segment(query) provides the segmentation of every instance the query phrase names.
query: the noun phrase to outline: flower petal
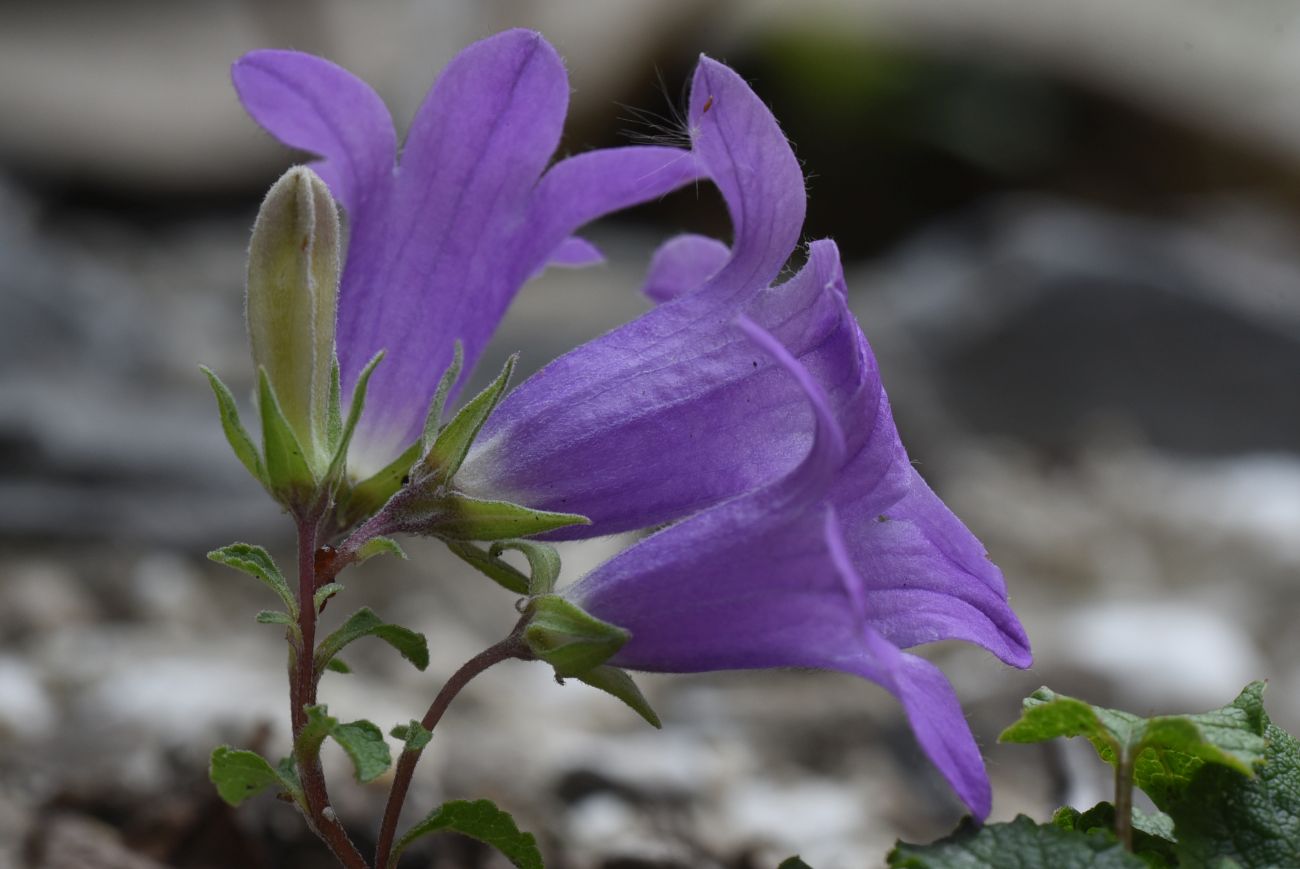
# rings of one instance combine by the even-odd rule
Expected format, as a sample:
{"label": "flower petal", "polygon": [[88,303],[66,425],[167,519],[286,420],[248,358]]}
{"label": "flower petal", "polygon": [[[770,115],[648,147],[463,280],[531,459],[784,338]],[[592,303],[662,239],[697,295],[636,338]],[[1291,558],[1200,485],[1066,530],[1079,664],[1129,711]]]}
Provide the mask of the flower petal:
{"label": "flower petal", "polygon": [[600,250],[592,242],[577,236],[570,236],[558,245],[548,257],[547,264],[553,266],[576,268],[597,264],[604,261],[604,257]]}
{"label": "flower petal", "polygon": [[[594,524],[558,532],[557,536],[594,536],[661,523],[761,484],[790,470],[808,450],[813,422],[800,387],[780,369],[766,363],[733,320],[737,312],[696,293],[659,306],[642,317],[555,360],[506,397],[485,426],[455,481],[472,496],[506,499],[540,509],[582,513]],[[783,285],[759,292],[741,311],[798,356],[830,394],[837,417],[870,427],[874,406],[865,404],[878,393],[874,361],[860,354],[856,326],[845,305],[837,250],[829,241],[814,244],[804,270]],[[863,435],[848,431],[851,450]]]}
{"label": "flower petal", "polygon": [[558,162],[541,178],[531,202],[527,220],[530,236],[521,240],[530,257],[540,257],[576,229],[606,214],[661,197],[701,177],[701,168],[693,153],[681,149],[653,146],[631,146],[590,151]]}
{"label": "flower petal", "polygon": [[563,235],[535,261],[526,261],[511,237],[522,230],[520,220],[537,179],[558,142],[567,105],[568,81],[556,51],[536,33],[516,29],[488,38],[462,51],[441,74],[413,121],[385,215],[354,222],[340,300],[339,351],[345,391],[369,356],[386,347],[390,352],[370,384],[370,401],[357,438],[373,457],[360,463],[376,465],[392,458],[419,435],[428,402],[459,338],[463,342],[466,368],[471,367],[515,291],[563,239]]}
{"label": "flower petal", "polygon": [[1025,631],[1008,604],[1004,580],[975,537],[940,500],[904,458],[890,470],[891,478],[904,481],[905,493],[892,504],[882,504],[889,498],[862,498],[863,480],[852,467],[846,468],[831,495],[847,534],[849,555],[873,602],[872,622],[891,643],[904,648],[945,639],[959,639],[982,646],[1011,666],[1028,667],[1032,659]]}
{"label": "flower petal", "polygon": [[693,82],[689,115],[694,153],[724,197],[734,228],[733,256],[708,284],[714,296],[725,297],[743,294],[773,282],[801,235],[806,206],[806,196],[802,171],[776,121],[764,103],[733,70],[707,57],[701,57]]}
{"label": "flower petal", "polygon": [[730,257],[730,249],[718,240],[694,234],[683,234],[670,239],[658,248],[652,258],[643,290],[644,294],[656,303],[661,303],[693,290],[702,285],[720,269]]}
{"label": "flower petal", "polygon": [[368,85],[339,66],[321,58],[294,51],[262,50],[247,53],[232,65],[232,82],[244,107],[255,120],[287,146],[320,155],[321,161],[313,166],[348,213],[355,215],[370,190],[386,191],[396,156],[396,139],[390,115],[381,100]]}

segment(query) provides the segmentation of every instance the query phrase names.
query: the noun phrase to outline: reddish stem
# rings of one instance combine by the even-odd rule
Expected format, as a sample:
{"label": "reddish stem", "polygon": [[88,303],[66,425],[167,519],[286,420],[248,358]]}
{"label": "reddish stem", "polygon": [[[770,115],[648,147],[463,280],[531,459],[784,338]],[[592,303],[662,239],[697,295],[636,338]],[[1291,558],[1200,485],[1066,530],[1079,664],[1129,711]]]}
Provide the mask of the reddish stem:
{"label": "reddish stem", "polygon": [[309,823],[346,869],[369,869],[367,862],[351,841],[330,804],[318,751],[310,753],[299,746],[299,737],[307,722],[306,708],[316,704],[315,653],[315,634],[317,615],[314,604],[318,516],[311,515],[298,518],[298,563],[299,569],[298,608],[298,623],[302,644],[295,654],[290,675],[291,720],[297,766],[304,793]]}
{"label": "reddish stem", "polygon": [[[532,655],[522,637],[522,631],[527,619],[521,620],[509,637],[483,651],[466,663],[449,678],[433,701],[420,724],[426,731],[433,731],[456,696],[472,679],[495,664],[511,659],[530,659]],[[398,822],[413,775],[423,749],[406,749],[399,758],[380,830],[374,864],[377,869],[385,869],[390,861]]]}

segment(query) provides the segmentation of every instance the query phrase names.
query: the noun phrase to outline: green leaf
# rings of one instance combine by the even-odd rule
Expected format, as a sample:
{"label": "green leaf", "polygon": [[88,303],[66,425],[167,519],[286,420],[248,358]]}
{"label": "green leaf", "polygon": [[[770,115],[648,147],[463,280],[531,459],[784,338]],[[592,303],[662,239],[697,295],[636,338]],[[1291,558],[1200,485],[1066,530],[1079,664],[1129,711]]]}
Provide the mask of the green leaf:
{"label": "green leaf", "polygon": [[304,505],[315,494],[316,482],[307,455],[281,409],[265,369],[259,369],[259,405],[261,413],[266,474],[269,487],[275,497],[288,507]]}
{"label": "green leaf", "polygon": [[428,745],[432,737],[432,732],[421,725],[420,721],[412,720],[406,725],[397,725],[389,732],[393,737],[404,742],[406,751],[420,751]]}
{"label": "green leaf", "polygon": [[227,440],[236,456],[252,476],[266,487],[267,479],[262,460],[254,441],[242,424],[234,397],[230,391],[214,372],[204,366],[200,366],[201,371],[206,375],[217,400],[221,424]]}
{"label": "green leaf", "polygon": [[582,515],[535,510],[511,502],[473,498],[457,493],[447,493],[432,500],[420,502],[418,509],[430,517],[426,520],[418,523],[418,532],[453,540],[497,541],[530,536],[569,526],[590,524],[590,520]]}
{"label": "green leaf", "polygon": [[[1165,869],[1179,865],[1176,857],[1172,818],[1162,813],[1148,814],[1136,808],[1132,810],[1133,852],[1145,861],[1149,869]],[[1064,830],[1098,834],[1114,839],[1115,808],[1110,802],[1103,802],[1082,813],[1070,807],[1059,808],[1053,815],[1051,823]]]}
{"label": "green leaf", "polygon": [[525,540],[507,540],[493,543],[488,552],[490,558],[497,559],[504,550],[514,550],[523,553],[529,563],[530,575],[527,592],[531,597],[550,593],[554,590],[561,568],[561,562],[559,554],[555,547],[545,543]]}
{"label": "green leaf", "polygon": [[456,832],[476,839],[497,849],[518,869],[544,869],[540,852],[533,836],[518,829],[512,817],[487,799],[472,801],[457,800],[445,803],[414,826],[395,843],[389,866],[394,866],[400,853],[412,842],[424,836],[445,831]]}
{"label": "green leaf", "polygon": [[338,593],[344,590],[344,586],[336,582],[332,582],[324,585],[317,589],[313,596],[314,604],[316,612],[320,613],[326,601]]}
{"label": "green leaf", "polygon": [[257,613],[255,619],[258,623],[265,624],[276,624],[294,627],[297,627],[296,620],[291,616],[283,611],[275,610],[263,610]]}
{"label": "green leaf", "polygon": [[579,677],[601,665],[628,641],[630,635],[623,629],[596,618],[561,596],[552,594],[533,599],[530,605],[532,616],[524,632],[524,639],[534,656],[551,664],[559,677]]}
{"label": "green leaf", "polygon": [[1167,793],[1185,787],[1194,773],[1205,763],[1222,764],[1249,776],[1254,766],[1262,761],[1267,741],[1253,728],[1251,711],[1233,704],[1204,714],[1143,718],[1126,712],[1099,707],[1041,688],[1025,700],[1021,718],[1002,733],[998,741],[1023,743],[1036,742],[1058,737],[1084,736],[1107,762],[1115,765],[1122,756],[1133,759],[1134,782],[1159,804]]}
{"label": "green leaf", "polygon": [[207,553],[208,559],[243,572],[260,580],[279,596],[292,616],[296,619],[298,612],[297,602],[287,582],[267,551],[259,546],[243,543],[235,543]]}
{"label": "green leaf", "polygon": [[360,373],[354,388],[347,418],[342,428],[329,465],[325,478],[335,484],[343,478],[350,443],[363,410],[368,383],[374,370],[384,357],[384,351],[380,350],[370,360]]}
{"label": "green leaf", "polygon": [[234,749],[228,746],[219,746],[212,753],[210,762],[209,775],[221,798],[230,805],[234,806],[270,787],[276,786],[296,797],[300,797],[300,787],[295,776],[282,763],[280,768],[272,767],[262,756],[250,751]]}
{"label": "green leaf", "polygon": [[421,476],[428,475],[437,483],[449,481],[459,469],[474,439],[503,396],[518,358],[516,353],[509,358],[498,377],[486,388],[463,406],[448,424],[440,431],[420,464]]}
{"label": "green leaf", "polygon": [[317,757],[325,737],[333,738],[344,750],[351,760],[358,780],[362,783],[372,781],[388,769],[391,763],[391,756],[381,730],[371,722],[362,720],[343,724],[329,714],[325,705],[307,707],[307,722],[297,740],[297,749],[308,757]]}
{"label": "green leaf", "polygon": [[413,464],[421,455],[421,443],[417,441],[409,447],[391,463],[370,477],[339,492],[339,528],[346,529],[375,514],[402,487]]}
{"label": "green leaf", "polygon": [[776,869],[813,869],[808,864],[803,861],[798,855],[785,859]]}
{"label": "green leaf", "polygon": [[372,610],[364,607],[351,615],[346,622],[322,641],[318,646],[315,657],[316,668],[319,673],[335,655],[350,643],[365,636],[373,636],[386,642],[420,670],[424,670],[429,662],[427,642],[422,634],[397,625],[383,622]]}
{"label": "green leaf", "polygon": [[436,439],[441,426],[441,420],[444,413],[447,399],[461,372],[463,365],[463,343],[457,339],[454,343],[453,360],[440,378],[434,397],[429,408],[421,442],[422,446],[421,455],[427,454]]}
{"label": "green leaf", "polygon": [[1269,721],[1262,708],[1263,683],[1252,683],[1234,703],[1252,722],[1258,734],[1268,741],[1264,762],[1252,779],[1232,769],[1207,764],[1196,771],[1185,788],[1167,791],[1156,804],[1173,818],[1178,844],[1176,850],[1182,866],[1220,866],[1265,867],[1300,866],[1300,741]]}
{"label": "green leaf", "polygon": [[468,541],[445,540],[447,548],[474,568],[506,589],[520,595],[528,595],[530,582],[529,578],[511,565],[492,556],[486,551]]}
{"label": "green leaf", "polygon": [[977,826],[967,817],[952,835],[928,845],[898,843],[888,856],[888,865],[894,869],[1005,869],[1013,866],[1017,869],[1145,869],[1146,865],[1142,859],[1126,851],[1114,838],[1103,833],[1085,833],[1064,829],[1053,824],[1038,825],[1024,815],[1019,815],[1012,822]]}
{"label": "green leaf", "polygon": [[348,674],[352,672],[351,668],[341,660],[336,657],[331,659],[325,666],[326,670],[343,674]]}
{"label": "green leaf", "polygon": [[606,665],[602,665],[575,676],[582,682],[607,693],[622,701],[655,728],[662,728],[662,723],[628,673],[621,669]]}
{"label": "green leaf", "polygon": [[379,727],[365,719],[338,725],[331,731],[331,736],[344,750],[352,761],[358,780],[363,783],[372,781],[384,773],[391,764],[390,750]]}
{"label": "green leaf", "polygon": [[361,563],[375,556],[386,554],[394,555],[403,560],[407,560],[407,556],[398,543],[390,538],[383,536],[377,536],[370,539],[357,550],[357,564]]}

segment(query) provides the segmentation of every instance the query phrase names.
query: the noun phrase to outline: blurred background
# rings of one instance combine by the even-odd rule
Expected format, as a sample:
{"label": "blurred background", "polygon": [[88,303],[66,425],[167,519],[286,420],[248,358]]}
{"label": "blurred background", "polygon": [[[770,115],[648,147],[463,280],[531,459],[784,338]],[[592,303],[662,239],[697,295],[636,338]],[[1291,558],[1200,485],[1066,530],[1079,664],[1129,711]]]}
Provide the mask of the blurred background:
{"label": "blurred background", "polygon": [[[197,3],[7,0],[0,8],[0,605],[0,867],[301,867],[329,865],[290,807],[265,796],[234,813],[218,802],[206,780],[206,757],[217,742],[287,751],[282,641],[251,618],[267,601],[256,584],[205,561],[204,552],[238,538],[290,555],[289,527],[225,448],[198,362],[212,366],[244,397],[252,380],[242,324],[243,253],[260,194],[294,158],[244,117],[228,84],[228,63],[252,47],[291,47],[325,54],[373,83],[403,128],[436,73],[462,45],[510,25],[540,28],[566,58],[574,91],[564,153],[674,134],[694,59],[703,52],[734,65],[774,109],[811,178],[807,238],[835,236],[845,254],[853,303],[880,359],[902,433],[921,469],[1001,564],[1037,654],[1032,672],[1012,672],[972,647],[929,649],[956,684],[989,760],[997,820],[1105,799],[1108,783],[1086,746],[997,746],[994,739],[1037,685],[1146,713],[1200,710],[1228,702],[1249,679],[1269,678],[1268,710],[1283,727],[1300,731],[1300,390],[1300,7],[1289,1],[818,0],[799,4],[670,0],[356,3],[345,0]],[[575,682],[558,688],[543,666],[511,664],[484,675],[453,708],[417,775],[412,814],[454,797],[493,797],[540,837],[552,866],[579,869],[769,867],[796,851],[817,869],[879,865],[895,837],[926,841],[950,830],[962,811],[916,748],[898,706],[878,687],[836,675],[773,672],[642,679],[666,727],[653,733],[618,704]],[[431,547],[413,542],[411,563],[368,564],[349,579],[353,596],[429,635],[434,663],[420,675],[383,648],[358,645],[349,661],[368,678],[328,676],[322,688],[334,714],[392,723],[420,715],[439,682],[513,623],[511,600]],[[701,187],[589,230],[610,257],[600,269],[548,273],[522,292],[481,372],[519,348],[528,369],[646,309],[637,291],[651,249],[673,232],[730,233],[718,196]],[[348,783],[342,758],[333,756],[336,807],[364,840],[387,788]],[[485,850],[444,836],[402,866],[504,866]],[[565,549],[566,576],[574,577],[624,544],[616,539]]]}

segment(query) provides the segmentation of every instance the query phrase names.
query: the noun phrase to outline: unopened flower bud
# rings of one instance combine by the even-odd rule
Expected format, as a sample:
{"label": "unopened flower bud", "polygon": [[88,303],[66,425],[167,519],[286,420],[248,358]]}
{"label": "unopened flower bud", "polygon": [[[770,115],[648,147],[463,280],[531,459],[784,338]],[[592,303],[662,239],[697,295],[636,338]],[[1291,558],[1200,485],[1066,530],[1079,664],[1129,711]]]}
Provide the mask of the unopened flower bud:
{"label": "unopened flower bud", "polygon": [[254,364],[265,371],[274,394],[313,471],[319,474],[329,460],[326,435],[339,275],[339,221],[337,207],[324,182],[310,168],[293,167],[273,185],[261,207],[253,229],[248,260],[246,311]]}

